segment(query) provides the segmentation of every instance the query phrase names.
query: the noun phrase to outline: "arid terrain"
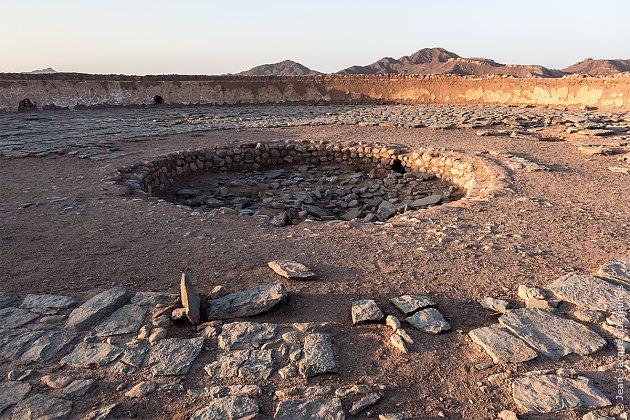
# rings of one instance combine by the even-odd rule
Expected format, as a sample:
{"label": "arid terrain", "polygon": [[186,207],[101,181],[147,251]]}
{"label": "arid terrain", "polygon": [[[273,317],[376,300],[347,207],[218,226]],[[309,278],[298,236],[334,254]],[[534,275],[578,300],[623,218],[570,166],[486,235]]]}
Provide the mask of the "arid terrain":
{"label": "arid terrain", "polygon": [[[630,113],[509,107],[383,106],[261,107],[83,110],[0,115],[0,329],[0,376],[0,418],[32,418],[39,408],[54,418],[142,418],[219,418],[544,419],[584,419],[627,418],[628,393],[618,396],[618,381],[629,379],[625,365],[618,369],[619,351],[614,329],[604,320],[617,312],[611,289],[628,302],[628,289],[617,287],[630,263]],[[481,193],[447,195],[447,183],[425,184],[410,171],[385,166],[354,181],[346,162],[328,162],[324,172],[282,160],[283,176],[263,171],[207,179],[181,175],[167,202],[121,183],[143,164],[178,151],[300,144],[323,148],[349,144],[398,146],[410,152],[454,152],[475,162],[469,169],[482,171]],[[180,298],[182,271],[201,298],[201,319],[217,310],[222,295],[265,285],[283,286],[286,296],[253,316],[209,316],[200,329],[172,314],[177,307],[195,308],[194,299]],[[390,300],[405,295],[424,296],[441,315],[450,327],[438,322],[422,329]],[[502,323],[504,353],[494,358],[471,339],[470,332]],[[301,210],[296,223],[273,224],[272,214],[233,198],[250,193],[276,209]],[[273,260],[292,260],[314,271],[314,280],[284,279],[267,266]],[[337,216],[361,205],[356,217],[313,218],[305,204],[316,205],[331,191],[321,206]],[[589,276],[610,260],[620,260],[616,282]],[[398,207],[386,214],[379,209],[424,198],[433,193],[443,198],[429,205]],[[382,313],[369,310],[353,313],[353,303],[372,299]],[[547,286],[569,272],[582,275],[567,286]],[[517,327],[519,313],[541,317]],[[99,293],[100,311],[83,303]],[[579,281],[597,282],[598,288],[584,291]],[[32,294],[59,295],[48,304]],[[620,335],[629,340],[625,324]]]}

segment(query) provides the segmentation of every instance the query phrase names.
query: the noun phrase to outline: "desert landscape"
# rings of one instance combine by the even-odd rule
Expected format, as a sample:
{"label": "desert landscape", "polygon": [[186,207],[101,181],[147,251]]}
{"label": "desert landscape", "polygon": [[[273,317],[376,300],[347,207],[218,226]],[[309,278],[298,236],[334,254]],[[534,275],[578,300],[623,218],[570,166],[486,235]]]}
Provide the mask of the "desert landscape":
{"label": "desert landscape", "polygon": [[[59,71],[56,61],[0,74],[0,405],[0,419],[108,419],[274,420],[553,419],[592,420],[629,419],[626,352],[630,344],[630,59],[586,58],[572,65],[502,64],[503,60],[465,56],[434,46],[397,58],[325,61],[324,72],[289,59],[241,70],[172,74]],[[217,14],[197,26],[192,12],[184,20],[188,42],[194,45],[199,28],[233,24],[237,30],[212,38],[210,54],[215,63],[229,60],[219,44],[233,45],[239,31],[262,53],[323,48],[326,57],[349,55],[335,44],[354,37],[377,52],[377,37],[349,29],[331,43],[324,25],[310,48],[299,43],[309,24],[292,31],[283,10],[275,27],[263,8],[250,14],[265,24],[265,30],[247,28],[247,12]],[[113,41],[124,29],[106,30],[122,64],[157,53],[170,66],[182,45],[161,37],[174,29],[157,23],[152,6],[138,23],[120,15],[108,20],[141,32],[142,42]],[[256,40],[269,32],[281,36],[265,50]],[[395,22],[398,31],[401,51],[407,26]],[[108,66],[96,52],[83,61]],[[79,52],[75,38],[60,45]],[[459,36],[453,15],[447,29]],[[586,42],[580,41],[580,57],[587,57]]]}

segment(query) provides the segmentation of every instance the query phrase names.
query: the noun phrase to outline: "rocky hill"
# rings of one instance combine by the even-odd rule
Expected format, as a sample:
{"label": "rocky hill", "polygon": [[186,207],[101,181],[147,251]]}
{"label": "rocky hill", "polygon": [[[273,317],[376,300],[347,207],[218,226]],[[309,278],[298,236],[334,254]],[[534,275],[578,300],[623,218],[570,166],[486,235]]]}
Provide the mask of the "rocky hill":
{"label": "rocky hill", "polygon": [[630,59],[594,59],[588,58],[562,70],[563,72],[571,74],[576,73],[600,76],[608,76],[623,72],[630,72]]}
{"label": "rocky hill", "polygon": [[322,75],[322,73],[312,70],[299,63],[290,60],[286,60],[281,62],[261,65],[239,73],[237,75],[252,76],[280,75],[283,76],[309,76]]}

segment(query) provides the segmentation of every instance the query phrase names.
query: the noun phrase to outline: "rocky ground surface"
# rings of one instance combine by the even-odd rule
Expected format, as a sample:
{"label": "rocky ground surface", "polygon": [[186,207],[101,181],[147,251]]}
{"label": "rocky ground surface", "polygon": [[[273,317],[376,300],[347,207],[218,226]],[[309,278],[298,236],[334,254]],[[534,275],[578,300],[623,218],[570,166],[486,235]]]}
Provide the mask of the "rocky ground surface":
{"label": "rocky ground surface", "polygon": [[[22,125],[22,133],[1,138],[0,193],[0,270],[4,275],[0,304],[0,416],[8,418],[335,418],[500,418],[573,419],[626,418],[627,397],[622,385],[628,376],[623,353],[630,336],[627,323],[630,244],[630,196],[628,192],[626,115],[592,112],[518,108],[338,107],[201,109],[205,121],[235,118],[230,129],[162,137],[177,109],[112,110],[34,115],[54,121],[29,123],[26,115],[1,116],[3,128]],[[340,220],[307,221],[275,227],[266,215],[249,216],[179,207],[159,198],[120,196],[105,180],[119,167],[171,151],[213,145],[300,138],[391,142],[480,154],[509,169],[512,185],[487,201],[460,200],[368,223]],[[246,123],[279,125],[277,112],[312,112],[307,121],[332,121],[328,127],[247,128]],[[411,180],[422,194],[443,190],[427,181]],[[221,188],[245,188],[248,179],[229,178]],[[483,117],[494,122],[459,129],[463,114],[470,123]],[[130,118],[114,134],[106,119]],[[438,131],[414,126],[406,121],[431,121]],[[360,122],[346,126],[335,120],[352,115]],[[286,180],[294,180],[300,168],[285,168]],[[193,127],[181,115],[177,127],[185,132]],[[271,190],[272,179],[261,173],[258,180]],[[296,180],[284,193],[300,193]],[[127,132],[146,136],[125,142]],[[145,125],[140,115],[161,121]],[[453,129],[436,125],[440,121],[452,121]],[[406,178],[392,175],[392,185]]]}

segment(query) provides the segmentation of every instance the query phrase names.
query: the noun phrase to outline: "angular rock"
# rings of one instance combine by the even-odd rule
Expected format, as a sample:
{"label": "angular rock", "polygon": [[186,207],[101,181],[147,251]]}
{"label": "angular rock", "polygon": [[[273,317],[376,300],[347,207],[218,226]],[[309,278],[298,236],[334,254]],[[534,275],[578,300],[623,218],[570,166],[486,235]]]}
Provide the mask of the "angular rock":
{"label": "angular rock", "polygon": [[499,323],[532,347],[547,357],[556,360],[572,352],[581,355],[592,354],[607,343],[603,338],[583,325],[571,320],[559,317],[545,310],[530,308],[508,310],[499,319]]}
{"label": "angular rock", "polygon": [[373,405],[381,399],[381,395],[375,392],[367,395],[352,404],[352,406],[349,412],[353,416],[358,414],[370,406]]}
{"label": "angular rock", "polygon": [[29,323],[38,318],[38,315],[30,312],[30,311],[18,308],[8,307],[0,310],[0,328],[7,328],[11,329],[14,328],[18,328],[24,325]]}
{"label": "angular rock", "polygon": [[18,301],[18,297],[16,294],[8,292],[0,292],[0,308],[3,308],[13,304],[17,302]]}
{"label": "angular rock", "polygon": [[387,315],[386,318],[386,325],[390,327],[393,331],[395,331],[401,328],[401,324],[399,319],[396,317],[391,315]]}
{"label": "angular rock", "polygon": [[406,318],[406,321],[417,329],[426,333],[437,334],[441,332],[450,330],[451,326],[443,317],[437,309],[433,308],[428,308],[418,312],[412,316]]}
{"label": "angular rock", "polygon": [[513,397],[516,403],[529,413],[540,414],[575,409],[582,409],[603,407],[611,404],[610,400],[600,391],[593,386],[588,378],[582,377],[571,378],[552,374],[547,375],[527,376],[515,379],[512,385]]}
{"label": "angular rock", "polygon": [[189,277],[184,273],[182,272],[180,284],[180,298],[185,311],[186,317],[188,318],[192,325],[196,325],[200,323],[201,319],[201,299],[195,290]]}
{"label": "angular rock", "polygon": [[510,334],[506,329],[492,326],[475,329],[469,332],[469,335],[474,342],[482,347],[488,354],[493,359],[494,363],[519,363],[534,359],[537,355],[535,351],[528,346],[520,339]]}
{"label": "angular rock", "polygon": [[8,382],[0,382],[0,414],[7,408],[15,404],[24,399],[31,389],[31,385],[25,382],[10,381]]}
{"label": "angular rock", "polygon": [[332,399],[308,399],[286,400],[280,401],[276,409],[274,417],[275,420],[345,420],[345,414],[341,402],[337,397]]}
{"label": "angular rock", "polygon": [[44,331],[33,331],[25,329],[5,330],[0,330],[0,355],[4,357],[16,359],[20,357],[30,348],[31,344],[44,334]]}
{"label": "angular rock", "polygon": [[503,300],[499,299],[495,299],[490,297],[486,297],[480,301],[480,305],[485,309],[489,309],[496,312],[503,313],[508,309],[510,305],[508,301]]}
{"label": "angular rock", "polygon": [[232,322],[223,325],[221,333],[218,338],[219,349],[220,348],[226,351],[252,349],[261,347],[264,343],[273,339],[279,334],[280,330],[279,325],[268,323],[244,322]]}
{"label": "angular rock", "polygon": [[108,364],[115,360],[123,353],[123,349],[114,345],[106,343],[90,343],[82,342],[77,345],[72,352],[61,359],[61,364],[67,364],[74,367],[79,367],[88,368],[98,366],[103,366]]}
{"label": "angular rock", "polygon": [[76,300],[72,297],[59,295],[43,294],[28,294],[19,308],[33,310],[37,312],[41,312],[52,309],[68,309],[76,304]]}
{"label": "angular rock", "polygon": [[288,260],[276,260],[268,262],[268,266],[275,272],[280,275],[288,279],[297,280],[309,280],[315,278],[315,273],[308,268],[302,264],[294,261]]}
{"label": "angular rock", "polygon": [[128,304],[120,308],[94,328],[94,334],[100,337],[106,337],[131,333],[137,333],[143,323],[144,323],[147,311],[147,307],[132,304]]}
{"label": "angular rock", "polygon": [[395,349],[404,354],[410,353],[409,352],[405,343],[405,342],[402,337],[398,334],[395,333],[390,336],[390,342]]}
{"label": "angular rock", "polygon": [[410,203],[409,206],[412,209],[422,209],[431,206],[439,204],[443,198],[441,194],[432,194],[428,196],[421,199],[416,200]]}
{"label": "angular rock", "polygon": [[21,363],[26,364],[33,362],[44,363],[49,361],[55,357],[59,351],[71,343],[76,336],[75,332],[69,331],[58,331],[53,331],[45,332],[42,336],[32,343],[26,351],[21,355],[20,360]]}
{"label": "angular rock", "polygon": [[288,297],[288,293],[282,281],[266,285],[260,285],[254,288],[240,292],[232,293],[220,298],[207,301],[207,306],[206,317],[210,320],[227,319],[257,315],[270,309],[274,306],[283,301]]}
{"label": "angular rock", "polygon": [[147,396],[154,392],[157,388],[157,384],[153,381],[144,381],[137,384],[124,394],[129,398],[142,398]]}
{"label": "angular rock", "polygon": [[146,356],[149,350],[147,346],[141,343],[137,343],[134,345],[128,345],[124,347],[124,351],[119,360],[120,362],[133,367],[137,368],[141,367]]}
{"label": "angular rock", "polygon": [[327,373],[337,373],[337,366],[335,361],[333,345],[332,346],[331,337],[327,334],[315,333],[306,335],[304,339],[303,356],[298,366],[301,374],[306,378]]}
{"label": "angular rock", "polygon": [[129,295],[126,289],[122,287],[115,287],[96,295],[72,311],[69,316],[66,327],[74,329],[83,329],[91,326],[112,313],[129,301]]}
{"label": "angular rock", "polygon": [[162,376],[169,375],[182,375],[187,373],[194,361],[201,351],[204,341],[203,337],[188,339],[173,338],[160,340],[158,344],[153,348],[149,356],[147,363],[154,375]]}
{"label": "angular rock", "polygon": [[613,417],[608,416],[595,412],[591,412],[586,414],[582,417],[582,420],[615,420],[615,418]]}
{"label": "angular rock", "polygon": [[626,284],[630,284],[630,257],[625,258],[621,258],[607,262],[600,268],[597,274],[602,276],[607,277]]}
{"label": "angular rock", "polygon": [[65,419],[69,416],[72,410],[72,401],[69,401],[48,396],[43,394],[35,394],[21,401],[14,407],[12,420],[30,420],[35,419],[42,420]]}
{"label": "angular rock", "polygon": [[71,376],[55,375],[46,375],[41,378],[41,382],[47,386],[52,389],[57,389],[64,388],[75,380]]}
{"label": "angular rock", "polygon": [[167,336],[168,332],[167,328],[158,327],[154,328],[148,338],[149,343],[153,345]]}
{"label": "angular rock", "polygon": [[131,303],[136,305],[145,306],[169,306],[174,304],[177,302],[178,296],[175,294],[159,292],[153,292],[149,291],[147,292],[137,292],[131,299]]}
{"label": "angular rock", "polygon": [[96,381],[92,379],[79,379],[72,382],[63,389],[63,393],[67,395],[78,397],[83,396],[91,390],[93,386]]}
{"label": "angular rock", "polygon": [[114,403],[109,405],[103,406],[99,408],[88,413],[82,420],[104,420],[108,418],[109,414],[118,407],[119,403]]}
{"label": "angular rock", "polygon": [[[560,277],[554,282],[546,287],[558,297],[586,309],[612,312],[616,310],[619,294],[620,296],[619,286],[614,285],[600,278],[593,276],[580,275],[576,273],[570,273]],[[622,299],[623,310],[630,310],[630,300]],[[626,292],[622,290],[621,293]]]}
{"label": "angular rock", "polygon": [[223,419],[228,420],[253,419],[259,411],[259,406],[257,401],[251,398],[239,396],[228,396],[221,398],[217,398],[210,401],[210,404],[195,413],[190,420],[214,420]]}
{"label": "angular rock", "polygon": [[352,319],[353,324],[360,324],[364,323],[377,321],[381,320],[384,316],[382,312],[374,300],[365,299],[365,300],[352,301],[351,313]]}
{"label": "angular rock", "polygon": [[403,295],[398,297],[397,297],[390,300],[394,305],[406,315],[408,315],[420,309],[435,305],[435,303],[428,297],[420,295]]}

